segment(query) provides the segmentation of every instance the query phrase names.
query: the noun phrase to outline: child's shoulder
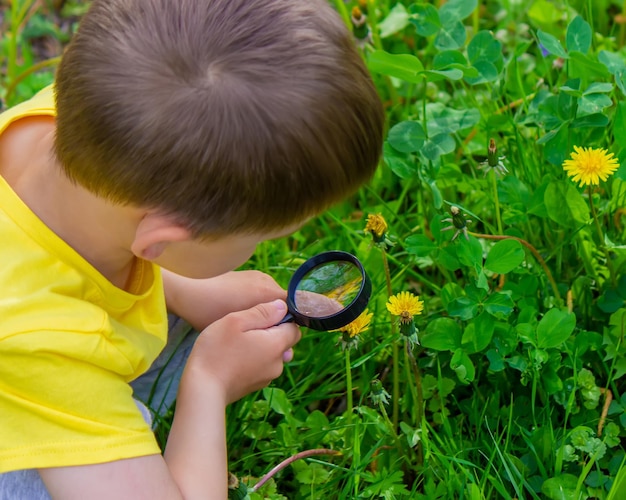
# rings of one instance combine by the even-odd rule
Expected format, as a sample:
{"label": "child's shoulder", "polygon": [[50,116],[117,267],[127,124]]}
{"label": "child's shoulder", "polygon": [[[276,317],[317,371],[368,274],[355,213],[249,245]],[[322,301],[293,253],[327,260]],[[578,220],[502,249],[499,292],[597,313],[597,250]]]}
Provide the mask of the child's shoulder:
{"label": "child's shoulder", "polygon": [[56,112],[54,98],[54,89],[53,85],[49,85],[37,93],[32,98],[14,106],[5,111],[0,114],[0,133],[13,122],[25,117],[40,115],[55,116]]}
{"label": "child's shoulder", "polygon": [[55,115],[54,96],[52,85],[42,90],[32,98],[19,104],[0,114],[0,173],[9,183],[13,172],[22,170],[22,166],[28,155],[32,153],[35,143],[54,126],[53,119]]}

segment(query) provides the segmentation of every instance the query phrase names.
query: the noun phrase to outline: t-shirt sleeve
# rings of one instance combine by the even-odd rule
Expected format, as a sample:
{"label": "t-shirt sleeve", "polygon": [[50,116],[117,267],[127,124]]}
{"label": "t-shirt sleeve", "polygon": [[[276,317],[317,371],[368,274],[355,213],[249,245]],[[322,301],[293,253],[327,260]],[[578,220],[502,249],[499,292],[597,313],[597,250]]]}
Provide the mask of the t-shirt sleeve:
{"label": "t-shirt sleeve", "polygon": [[[96,333],[46,332],[31,332],[9,336],[0,340],[0,472],[15,470],[101,463],[123,459],[161,453],[152,432],[132,398],[132,390],[123,376],[107,367],[105,362],[107,355],[117,357],[117,365],[122,354]],[[91,346],[94,353],[92,358],[84,346]],[[82,343],[81,349],[75,349],[76,342]]]}

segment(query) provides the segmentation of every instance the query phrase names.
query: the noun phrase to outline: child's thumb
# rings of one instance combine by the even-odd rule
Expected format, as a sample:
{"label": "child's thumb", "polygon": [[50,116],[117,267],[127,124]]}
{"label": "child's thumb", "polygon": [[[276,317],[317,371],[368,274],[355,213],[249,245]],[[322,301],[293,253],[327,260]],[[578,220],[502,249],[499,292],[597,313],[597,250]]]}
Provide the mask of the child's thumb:
{"label": "child's thumb", "polygon": [[272,302],[260,304],[248,310],[247,320],[245,325],[246,329],[265,329],[277,325],[284,317],[287,313],[287,306],[284,300],[276,300]]}

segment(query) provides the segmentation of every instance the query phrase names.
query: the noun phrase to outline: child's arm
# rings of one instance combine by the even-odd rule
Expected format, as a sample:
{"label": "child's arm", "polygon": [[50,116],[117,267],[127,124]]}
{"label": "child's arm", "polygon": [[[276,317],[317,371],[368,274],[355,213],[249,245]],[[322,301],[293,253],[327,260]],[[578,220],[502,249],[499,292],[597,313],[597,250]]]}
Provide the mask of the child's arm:
{"label": "child's arm", "polygon": [[205,329],[197,339],[181,380],[175,415],[164,458],[158,455],[121,460],[102,464],[44,469],[39,471],[53,498],[64,500],[155,499],[227,499],[227,467],[225,429],[225,406],[243,396],[266,385],[280,374],[283,368],[283,353],[294,345],[300,338],[299,330],[293,323],[274,326],[286,313],[286,304],[280,301],[259,305],[247,310],[230,314]]}
{"label": "child's arm", "polygon": [[169,311],[186,320],[199,332],[215,321],[229,313],[247,309],[259,304],[277,299],[286,300],[286,291],[282,288],[268,275],[258,271],[233,271],[210,279],[193,279],[184,277],[163,269],[162,273],[167,306]]}

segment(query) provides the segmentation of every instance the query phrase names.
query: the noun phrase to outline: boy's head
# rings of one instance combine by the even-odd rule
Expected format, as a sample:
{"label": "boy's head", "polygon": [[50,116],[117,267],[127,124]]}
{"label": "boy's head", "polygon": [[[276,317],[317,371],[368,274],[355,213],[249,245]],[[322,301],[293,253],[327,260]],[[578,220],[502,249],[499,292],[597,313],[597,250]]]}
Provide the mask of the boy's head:
{"label": "boy's head", "polygon": [[374,173],[382,146],[383,110],[373,84],[345,26],[324,0],[94,0],[62,59],[56,79],[57,119],[56,153],[68,176],[98,195],[120,203],[152,208],[173,216],[198,236],[266,231],[284,227],[303,220],[353,192]]}

